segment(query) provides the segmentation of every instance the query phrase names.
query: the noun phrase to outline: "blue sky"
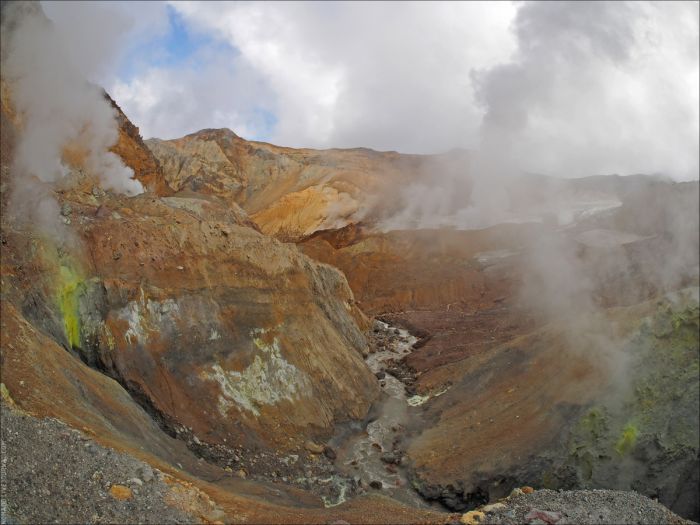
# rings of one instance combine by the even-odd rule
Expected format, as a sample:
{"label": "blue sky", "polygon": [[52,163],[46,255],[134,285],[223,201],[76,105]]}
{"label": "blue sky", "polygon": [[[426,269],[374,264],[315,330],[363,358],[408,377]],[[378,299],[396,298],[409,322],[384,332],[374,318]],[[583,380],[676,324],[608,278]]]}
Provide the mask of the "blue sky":
{"label": "blue sky", "polygon": [[207,50],[209,54],[218,54],[227,53],[234,57],[239,54],[238,50],[222,39],[217,39],[200,31],[195,31],[190,28],[181,14],[171,5],[164,5],[167,18],[167,29],[151,39],[130,47],[126,55],[122,57],[117,76],[124,81],[131,81],[135,75],[142,73],[141,68],[177,68],[182,67],[186,64],[190,67],[196,68],[202,66],[201,57],[197,57],[203,50]]}
{"label": "blue sky", "polygon": [[208,44],[211,40],[201,35],[195,35],[188,31],[186,23],[173,7],[169,5],[166,7],[167,17],[167,30],[165,34],[159,35],[151,40],[131,49],[122,59],[117,75],[126,82],[132,80],[137,74],[141,73],[140,69],[144,67],[176,67],[186,60],[192,57],[201,46]]}

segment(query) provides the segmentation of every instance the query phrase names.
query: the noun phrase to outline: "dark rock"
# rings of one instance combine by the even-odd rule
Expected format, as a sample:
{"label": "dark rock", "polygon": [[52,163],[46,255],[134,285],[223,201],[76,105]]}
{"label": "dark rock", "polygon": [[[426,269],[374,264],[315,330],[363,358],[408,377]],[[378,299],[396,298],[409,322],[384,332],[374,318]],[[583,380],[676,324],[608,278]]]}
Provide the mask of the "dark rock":
{"label": "dark rock", "polygon": [[323,453],[326,457],[332,461],[336,459],[337,455],[335,451],[329,446],[324,446]]}
{"label": "dark rock", "polygon": [[379,490],[383,488],[383,486],[382,482],[377,480],[374,480],[370,482],[369,485],[371,488]]}
{"label": "dark rock", "polygon": [[375,375],[379,380],[384,379],[386,375],[384,371],[380,371],[376,373],[375,374]]}
{"label": "dark rock", "polygon": [[109,217],[111,213],[109,209],[104,205],[100,205],[97,209],[95,213],[95,217],[102,218]]}

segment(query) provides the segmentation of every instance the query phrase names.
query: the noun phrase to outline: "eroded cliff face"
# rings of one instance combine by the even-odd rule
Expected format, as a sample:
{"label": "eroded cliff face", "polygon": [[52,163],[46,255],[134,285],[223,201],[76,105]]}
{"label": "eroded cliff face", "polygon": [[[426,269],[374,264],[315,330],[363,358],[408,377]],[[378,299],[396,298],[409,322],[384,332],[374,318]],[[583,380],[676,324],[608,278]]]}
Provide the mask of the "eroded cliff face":
{"label": "eroded cliff face", "polygon": [[6,275],[5,284],[21,310],[36,323],[43,323],[55,341],[80,354],[87,363],[112,375],[171,424],[189,427],[203,441],[239,443],[263,442],[286,446],[287,435],[302,436],[330,430],[335,421],[363,417],[376,394],[375,382],[361,360],[366,343],[358,323],[363,321],[343,276],[336,269],[310,261],[293,246],[283,245],[237,222],[224,208],[202,199],[153,199],[146,195],[131,199],[66,192],[60,200],[78,240],[74,250],[42,238],[6,230],[6,264],[25,271]]}
{"label": "eroded cliff face", "polygon": [[119,130],[118,142],[112,147],[111,151],[117,154],[127,166],[133,170],[137,178],[146,190],[159,196],[165,196],[171,194],[172,190],[165,179],[161,165],[151,152],[145,145],[138,128],[129,120],[118,105],[108,94],[104,93],[105,97],[116,112]]}
{"label": "eroded cliff face", "polygon": [[239,204],[265,233],[287,241],[299,241],[320,230],[337,229],[385,213],[400,204],[396,189],[438,169],[449,159],[464,157],[464,153],[429,156],[407,155],[394,152],[378,152],[364,148],[319,150],[285,148],[265,143],[244,140],[228,129],[211,129],[200,131],[175,140],[147,140],[146,144],[162,164],[167,182],[176,191],[191,190],[219,196],[227,201]]}

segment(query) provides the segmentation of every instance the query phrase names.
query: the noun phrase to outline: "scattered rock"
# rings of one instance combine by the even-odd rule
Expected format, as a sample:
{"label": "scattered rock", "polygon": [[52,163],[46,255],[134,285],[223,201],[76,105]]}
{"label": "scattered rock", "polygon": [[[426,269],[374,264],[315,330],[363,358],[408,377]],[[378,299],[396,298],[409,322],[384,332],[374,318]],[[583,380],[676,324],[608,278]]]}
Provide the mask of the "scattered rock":
{"label": "scattered rock", "polygon": [[67,203],[63,203],[62,207],[60,212],[62,216],[67,217],[69,217],[72,213],[72,208],[70,204],[66,202]]}
{"label": "scattered rock", "polygon": [[147,483],[153,480],[154,478],[154,473],[150,466],[146,465],[142,467],[141,467],[138,472],[140,479]]}

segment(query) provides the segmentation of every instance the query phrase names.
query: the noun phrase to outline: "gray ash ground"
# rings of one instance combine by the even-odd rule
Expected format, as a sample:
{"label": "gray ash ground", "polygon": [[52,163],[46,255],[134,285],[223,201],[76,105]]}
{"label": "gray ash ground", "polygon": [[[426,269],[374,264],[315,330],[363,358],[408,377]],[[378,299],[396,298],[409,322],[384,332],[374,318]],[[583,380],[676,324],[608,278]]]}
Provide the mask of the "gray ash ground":
{"label": "gray ash ground", "polygon": [[529,494],[515,494],[503,501],[503,506],[496,505],[494,510],[488,512],[489,506],[481,509],[487,511],[480,523],[494,525],[513,525],[522,524],[541,525],[549,522],[557,525],[574,524],[637,524],[641,525],[680,524],[691,524],[695,522],[684,520],[656,501],[633,491],[591,490],[558,491],[548,490],[539,490]]}
{"label": "gray ash ground", "polygon": [[[38,419],[9,407],[2,403],[0,407],[2,428],[2,483],[1,520],[2,524],[42,523],[193,523],[198,519],[166,504],[165,498],[168,488],[161,473],[135,458],[98,445],[81,433],[54,419]],[[121,501],[110,495],[110,489],[114,484],[129,487],[133,494],[130,500]]]}

